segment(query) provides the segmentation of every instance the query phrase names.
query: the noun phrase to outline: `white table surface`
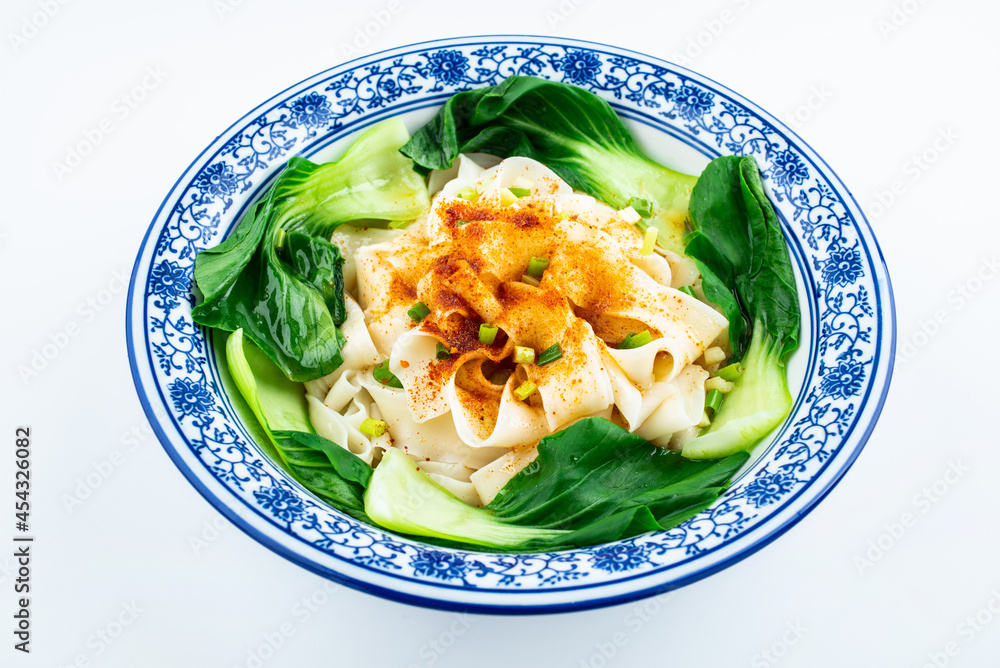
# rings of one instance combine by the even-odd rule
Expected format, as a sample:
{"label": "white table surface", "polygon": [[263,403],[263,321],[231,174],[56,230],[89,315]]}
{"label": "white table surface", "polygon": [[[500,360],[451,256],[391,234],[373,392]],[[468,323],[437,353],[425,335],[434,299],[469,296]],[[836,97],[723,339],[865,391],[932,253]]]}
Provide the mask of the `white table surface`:
{"label": "white table surface", "polygon": [[[4,147],[0,256],[4,308],[0,490],[0,544],[9,545],[13,532],[13,429],[30,424],[33,437],[32,653],[13,651],[14,563],[8,546],[0,552],[0,666],[465,666],[996,666],[1000,660],[1000,490],[995,481],[1000,458],[997,436],[1000,218],[997,211],[1000,135],[996,132],[999,9],[986,3],[897,0],[806,3],[789,0],[717,0],[704,3],[578,0],[468,4],[398,0],[398,12],[367,44],[353,45],[358,33],[388,2],[189,0],[173,2],[6,0],[0,12]],[[356,55],[432,38],[481,33],[553,34],[610,43],[687,64],[786,119],[832,165],[869,213],[895,282],[900,348],[892,389],[875,433],[846,478],[803,522],[753,557],[662,599],[579,613],[523,618],[464,615],[408,607],[326,582],[272,553],[230,525],[188,484],[150,433],[132,385],[124,344],[124,282],[147,224],[174,180],[213,138],[246,111],[291,84]],[[101,143],[61,180],[53,164],[106,118]],[[70,330],[57,354],[35,376],[21,378],[34,353]],[[145,80],[144,99],[125,107],[121,98]]]}

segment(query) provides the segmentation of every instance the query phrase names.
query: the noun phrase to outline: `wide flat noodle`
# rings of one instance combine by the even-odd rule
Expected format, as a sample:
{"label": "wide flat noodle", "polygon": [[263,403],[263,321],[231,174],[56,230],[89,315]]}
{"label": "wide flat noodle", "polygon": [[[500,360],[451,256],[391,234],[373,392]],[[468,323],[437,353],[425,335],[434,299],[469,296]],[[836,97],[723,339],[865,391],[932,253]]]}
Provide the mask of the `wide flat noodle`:
{"label": "wide flat noodle", "polygon": [[515,475],[537,457],[537,447],[533,447],[523,450],[512,450],[481,468],[470,476],[471,481],[484,505],[489,504],[496,495],[510,480]]}
{"label": "wide flat noodle", "polygon": [[368,464],[372,464],[379,448],[383,450],[391,446],[391,436],[387,433],[377,437],[370,436],[360,431],[360,424],[367,418],[381,419],[382,415],[369,393],[363,388],[356,370],[349,370],[341,375],[323,401],[310,394],[307,398],[310,421],[318,434],[357,455]]}
{"label": "wide flat noodle", "polygon": [[698,424],[702,418],[705,398],[704,382],[708,377],[708,372],[698,365],[688,365],[672,378],[668,379],[665,374],[655,374],[654,382],[642,389],[633,384],[613,359],[606,359],[615,395],[615,404],[625,421],[628,429],[657,444],[666,446],[672,433]]}
{"label": "wide flat noodle", "polygon": [[461,465],[422,460],[412,456],[418,468],[439,484],[466,503],[477,506],[483,504],[479,494],[470,477],[474,470]]}
{"label": "wide flat noodle", "polygon": [[[341,230],[335,242],[352,255],[358,304],[348,304],[347,343],[344,366],[355,370],[310,382],[311,410],[352,448],[376,456],[378,444],[363,445],[349,429],[361,414],[380,415],[387,422],[390,445],[406,452],[425,472],[465,501],[485,503],[534,456],[537,440],[585,416],[609,417],[653,442],[666,447],[673,434],[688,433],[702,418],[707,372],[694,363],[729,324],[714,308],[676,289],[697,283],[697,269],[689,259],[665,252],[643,256],[641,234],[612,208],[574,190],[546,167],[528,158],[509,158],[484,171],[491,158],[460,156],[451,169],[432,173],[430,186],[435,195],[430,212],[402,232]],[[536,356],[557,343],[562,356],[546,365],[513,363],[514,346],[531,348]],[[393,389],[373,380],[371,368],[383,359],[405,389]],[[648,330],[653,341],[634,349],[617,349],[626,335]],[[537,285],[524,277],[533,257],[549,261]],[[514,389],[533,382],[536,391],[524,401],[514,396]],[[480,342],[481,326],[497,328],[493,343]],[[417,320],[408,314],[418,301],[430,312]],[[340,410],[352,423],[331,419],[325,412]],[[368,335],[349,333],[361,327]]]}
{"label": "wide flat noodle", "polygon": [[402,229],[358,228],[348,224],[342,224],[335,229],[331,236],[331,242],[339,248],[344,259],[342,270],[345,293],[355,294],[357,290],[357,252],[361,247],[392,242],[404,234]]}
{"label": "wide flat noodle", "polygon": [[458,435],[451,416],[445,415],[419,423],[414,420],[407,408],[405,393],[401,390],[384,387],[368,375],[360,380],[373,398],[388,425],[388,432],[392,437],[393,445],[417,459],[462,465],[476,470],[504,453],[497,448],[474,448],[464,442]]}
{"label": "wide flat noodle", "polygon": [[349,295],[345,295],[347,317],[340,330],[345,335],[345,342],[341,350],[344,362],[336,370],[326,376],[305,382],[307,393],[320,399],[324,399],[331,388],[343,374],[351,370],[360,370],[378,363],[379,356],[364,319],[364,313],[355,300]]}
{"label": "wide flat noodle", "polygon": [[[669,359],[667,374],[670,379],[700,356],[727,324],[724,317],[705,303],[678,290],[663,285],[631,261],[610,236],[586,226],[565,224],[566,233],[575,243],[562,247],[552,258],[541,285],[553,284],[577,307],[601,314],[605,319],[621,318],[644,325],[655,339],[651,344],[630,350],[611,350],[612,355],[632,381],[645,388],[653,380],[653,363],[657,353],[665,353]],[[598,330],[598,336],[611,334]]]}

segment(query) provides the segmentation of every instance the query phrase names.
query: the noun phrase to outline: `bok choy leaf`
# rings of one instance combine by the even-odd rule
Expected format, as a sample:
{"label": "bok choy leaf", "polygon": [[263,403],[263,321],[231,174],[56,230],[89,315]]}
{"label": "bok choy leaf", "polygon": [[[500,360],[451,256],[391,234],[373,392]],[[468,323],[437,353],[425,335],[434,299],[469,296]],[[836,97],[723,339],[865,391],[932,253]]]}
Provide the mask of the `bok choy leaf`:
{"label": "bok choy leaf", "polygon": [[705,168],[692,194],[690,209],[693,232],[686,237],[686,253],[695,259],[702,276],[706,299],[719,305],[729,320],[729,333],[734,361],[741,361],[746,370],[738,379],[709,428],[684,446],[683,455],[694,458],[719,458],[754,446],[786,417],[793,403],[787,388],[786,360],[798,345],[800,311],[791,260],[776,213],[766,195],[753,157],[724,156],[714,160]]}
{"label": "bok choy leaf", "polygon": [[330,373],[342,363],[343,336],[337,328],[347,318],[343,294],[342,257],[338,248],[328,241],[332,231],[338,224],[361,219],[410,221],[429,208],[429,198],[422,178],[412,169],[412,162],[397,151],[409,138],[402,120],[395,119],[376,125],[364,133],[337,162],[318,165],[297,156],[291,159],[264,198],[246,213],[232,234],[217,247],[202,251],[196,258],[194,277],[205,299],[192,310],[198,324],[228,331],[240,329],[292,380],[304,382]]}
{"label": "bok choy leaf", "polygon": [[539,441],[537,459],[513,477],[486,508],[470,507],[428,477],[402,452],[389,449],[376,469],[364,497],[366,513],[383,528],[403,533],[502,550],[536,550],[578,547],[616,540],[644,532],[674,527],[709,506],[727,488],[729,480],[749,456],[741,452],[720,461],[696,462],[655,446],[607,420],[588,417]]}
{"label": "bok choy leaf", "polygon": [[371,468],[357,456],[340,446],[316,434],[309,420],[301,385],[291,381],[251,342],[244,340],[242,329],[229,335],[226,345],[227,363],[234,382],[263,429],[285,469],[305,487],[335,507],[359,519],[370,522],[365,513],[362,495],[372,475]]}
{"label": "bok choy leaf", "polygon": [[418,131],[401,150],[423,169],[447,169],[460,152],[487,152],[501,157],[520,156],[532,158],[544,164],[575,188],[619,209],[642,200],[649,209],[640,226],[656,226],[659,246],[683,253],[682,239],[690,194],[697,178],[671,170],[645,156],[617,114],[606,101],[583,88],[529,76],[512,76],[495,86],[459,92],[450,98],[434,118]]}

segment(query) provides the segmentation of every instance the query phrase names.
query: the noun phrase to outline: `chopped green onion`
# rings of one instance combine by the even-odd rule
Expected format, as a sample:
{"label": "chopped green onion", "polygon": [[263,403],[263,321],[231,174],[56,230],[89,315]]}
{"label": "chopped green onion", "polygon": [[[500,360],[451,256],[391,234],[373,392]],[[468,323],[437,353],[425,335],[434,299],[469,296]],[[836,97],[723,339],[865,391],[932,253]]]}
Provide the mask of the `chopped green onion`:
{"label": "chopped green onion", "polygon": [[479,332],[479,342],[486,345],[492,345],[497,337],[498,327],[484,323],[480,325]]}
{"label": "chopped green onion", "polygon": [[430,310],[423,302],[416,302],[407,312],[409,317],[416,322],[419,322],[430,314]]}
{"label": "chopped green onion", "polygon": [[359,431],[362,433],[372,437],[381,437],[387,430],[388,426],[385,421],[372,418],[366,418],[358,427]]}
{"label": "chopped green onion", "polygon": [[560,344],[556,343],[551,346],[539,354],[537,363],[540,367],[560,359],[563,355]]}
{"label": "chopped green onion", "polygon": [[658,232],[658,228],[654,227],[648,227],[645,232],[644,241],[641,252],[644,256],[653,253],[656,243]]}
{"label": "chopped green onion", "polygon": [[715,374],[716,376],[730,382],[737,380],[744,373],[744,368],[742,364],[738,362],[736,362],[720,369]]}
{"label": "chopped green onion", "polygon": [[376,381],[383,385],[400,389],[404,388],[401,382],[389,369],[389,359],[386,359],[375,367],[373,371],[373,375]]}
{"label": "chopped green onion", "polygon": [[735,383],[723,379],[720,377],[714,376],[705,381],[705,390],[717,390],[724,394],[731,392],[735,389]]}
{"label": "chopped green onion", "polygon": [[540,287],[540,283],[539,280],[531,276],[524,274],[521,278],[521,282],[530,285],[534,287]]}
{"label": "chopped green onion", "polygon": [[283,250],[285,246],[287,234],[284,228],[278,228],[277,235],[275,242],[275,248],[279,250]]}
{"label": "chopped green onion", "polygon": [[717,370],[720,364],[726,360],[727,356],[725,352],[718,346],[711,346],[705,350],[702,356],[706,367],[714,365]]}
{"label": "chopped green onion", "polygon": [[637,347],[645,345],[652,342],[653,338],[649,330],[645,330],[637,334],[633,338],[633,343],[635,343]]}
{"label": "chopped green onion", "polygon": [[509,190],[515,197],[520,198],[529,196],[531,194],[531,190],[528,188],[511,187]]}
{"label": "chopped green onion", "polygon": [[449,359],[451,353],[449,348],[438,341],[436,351],[436,360],[444,360]]}
{"label": "chopped green onion", "polygon": [[652,215],[652,203],[648,200],[642,198],[634,197],[629,200],[628,205],[632,207],[642,218],[650,218]]}
{"label": "chopped green onion", "polygon": [[505,385],[513,373],[513,369],[502,368],[495,371],[490,377],[490,382],[495,385]]}
{"label": "chopped green onion", "polygon": [[535,393],[537,389],[537,385],[530,381],[526,381],[513,391],[513,393],[518,400],[523,401],[527,400],[531,395]]}
{"label": "chopped green onion", "polygon": [[691,286],[683,286],[677,289],[690,297],[698,298]]}
{"label": "chopped green onion", "polygon": [[502,188],[499,192],[501,205],[505,206],[509,206],[515,203],[518,198],[513,194],[509,188]]}
{"label": "chopped green onion", "polygon": [[550,258],[532,257],[529,262],[526,274],[537,279],[541,279],[543,273],[549,264]]}
{"label": "chopped green onion", "polygon": [[636,224],[642,220],[640,215],[637,213],[633,207],[628,206],[618,211],[619,216],[625,223]]}
{"label": "chopped green onion", "polygon": [[522,364],[529,364],[534,362],[535,358],[535,351],[533,348],[521,346],[515,346],[514,357],[515,363]]}
{"label": "chopped green onion", "polygon": [[456,227],[462,227],[468,224],[473,221],[463,220],[457,220],[455,224]]}
{"label": "chopped green onion", "polygon": [[648,329],[638,333],[630,333],[616,348],[621,350],[638,348],[652,342],[652,336]]}
{"label": "chopped green onion", "polygon": [[456,193],[456,197],[470,201],[474,201],[479,196],[475,188],[469,187],[463,187]]}
{"label": "chopped green onion", "polygon": [[724,397],[723,393],[718,390],[713,389],[706,393],[705,406],[706,410],[710,411],[713,415],[717,414],[722,404]]}

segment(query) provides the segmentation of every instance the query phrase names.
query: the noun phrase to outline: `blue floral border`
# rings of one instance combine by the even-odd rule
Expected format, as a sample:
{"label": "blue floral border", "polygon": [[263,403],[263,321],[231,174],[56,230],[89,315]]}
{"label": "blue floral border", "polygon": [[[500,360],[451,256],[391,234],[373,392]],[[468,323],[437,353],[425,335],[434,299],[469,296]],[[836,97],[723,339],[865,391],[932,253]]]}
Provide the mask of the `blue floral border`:
{"label": "blue floral border", "polygon": [[[487,42],[474,44],[451,43],[398,53],[328,76],[286,97],[233,131],[219,152],[201,159],[191,178],[174,190],[152,227],[153,257],[140,256],[135,270],[144,299],[143,330],[135,352],[146,351],[154,382],[139,391],[160,398],[186,443],[165,440],[167,449],[189,447],[209,474],[293,539],[378,574],[446,589],[489,591],[557,591],[617,583],[683,563],[704,558],[769,519],[820,476],[827,461],[841,449],[870,393],[878,389],[879,342],[886,325],[880,321],[875,266],[847,201],[828,176],[788,136],[755,111],[699,77],[662,63],[589,45],[538,42],[534,44]],[[191,322],[191,273],[196,252],[216,244],[233,223],[241,206],[291,155],[376,113],[396,111],[430,96],[497,83],[513,73],[543,76],[583,86],[623,107],[655,116],[663,126],[725,154],[754,155],[779,212],[790,222],[790,239],[811,265],[803,275],[819,315],[814,332],[803,332],[816,346],[818,365],[805,381],[798,407],[781,441],[714,506],[676,529],[594,548],[535,555],[497,555],[434,548],[395,537],[352,520],[320,503],[262,455],[229,407],[211,369],[204,332]]]}

